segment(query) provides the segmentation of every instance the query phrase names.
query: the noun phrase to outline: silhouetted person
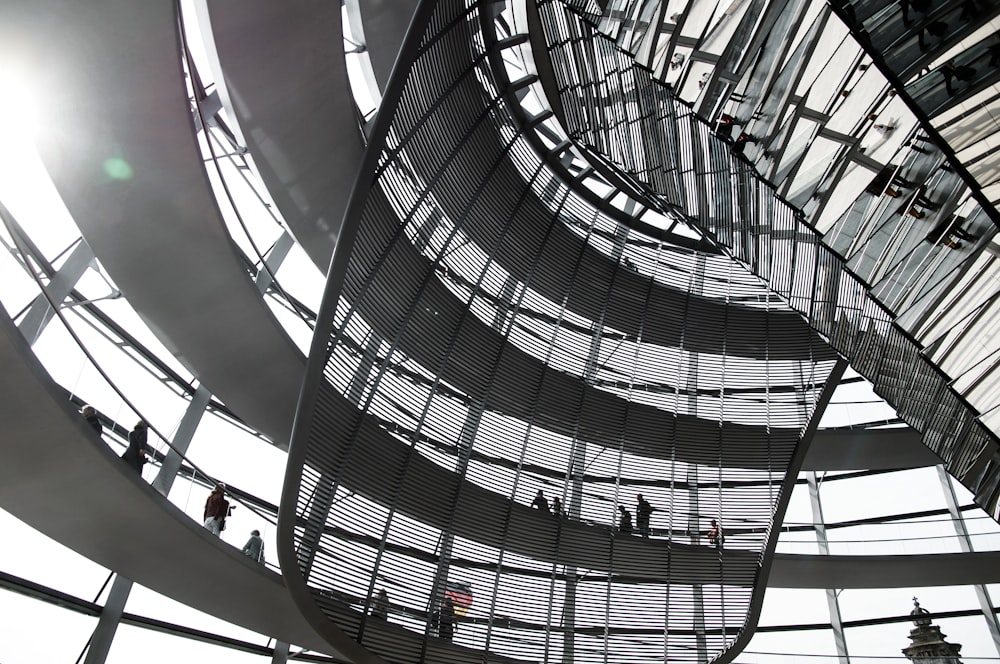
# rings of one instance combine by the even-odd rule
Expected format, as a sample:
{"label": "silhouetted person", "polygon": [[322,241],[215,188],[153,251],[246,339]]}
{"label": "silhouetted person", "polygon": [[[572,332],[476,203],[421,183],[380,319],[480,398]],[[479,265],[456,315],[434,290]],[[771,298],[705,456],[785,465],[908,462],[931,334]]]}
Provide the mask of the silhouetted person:
{"label": "silhouetted person", "polygon": [[915,204],[931,210],[936,210],[940,208],[940,205],[936,203],[926,196],[927,185],[921,185],[916,192],[916,195],[914,199]]}
{"label": "silhouetted person", "polygon": [[552,512],[558,516],[562,516],[563,514],[562,506],[560,498],[557,496],[553,498],[552,505]]}
{"label": "silhouetted person", "polygon": [[632,520],[630,512],[622,505],[618,505],[618,509],[620,513],[619,522],[619,531],[626,534],[632,534]]}
{"label": "silhouetted person", "polygon": [[254,529],[251,533],[250,537],[242,549],[243,554],[260,563],[264,564],[264,543],[260,535],[260,530]]}
{"label": "silhouetted person", "polygon": [[743,153],[747,144],[756,144],[760,142],[756,137],[749,133],[745,132],[741,132],[732,144],[733,151],[739,154]]}
{"label": "silhouetted person", "polygon": [[97,433],[100,437],[103,431],[103,427],[96,409],[89,405],[84,405],[80,412],[84,419]]}
{"label": "silhouetted person", "polygon": [[453,637],[455,629],[455,613],[453,601],[449,597],[445,597],[440,608],[433,616],[438,635],[441,638],[451,641]]}
{"label": "silhouetted person", "polygon": [[726,139],[731,140],[734,127],[737,122],[737,118],[728,114],[724,113],[720,115],[717,125],[717,134]]}
{"label": "silhouetted person", "polygon": [[636,496],[637,501],[636,510],[636,523],[639,533],[643,537],[648,538],[650,533],[650,528],[649,523],[651,514],[654,510],[653,506],[643,498],[642,493]]}
{"label": "silhouetted person", "polygon": [[388,595],[385,589],[380,589],[371,612],[371,616],[385,620],[387,620],[390,607]]}
{"label": "silhouetted person", "polygon": [[550,508],[547,499],[545,498],[542,490],[538,490],[537,494],[533,501],[531,505],[535,508],[545,512],[549,512]]}
{"label": "silhouetted person", "polygon": [[148,426],[145,422],[140,420],[134,427],[128,436],[128,447],[121,457],[124,461],[138,473],[141,474],[143,464],[146,463],[147,435]]}
{"label": "silhouetted person", "polygon": [[896,190],[889,185],[895,183],[896,179],[894,175],[896,169],[895,165],[889,164],[884,167],[870,182],[866,187],[865,191],[877,196],[884,194],[895,198],[901,194]]}
{"label": "silhouetted person", "polygon": [[965,22],[976,18],[979,16],[980,12],[979,8],[973,0],[965,0],[962,5],[962,10],[959,17],[959,20]]}
{"label": "silhouetted person", "polygon": [[204,512],[204,527],[217,536],[221,536],[221,532],[225,529],[225,519],[230,515],[230,505],[225,496],[225,484],[219,482],[210,494],[206,502]]}
{"label": "silhouetted person", "polygon": [[929,8],[929,2],[926,0],[901,0],[899,2],[902,12],[903,24],[908,26],[910,22],[909,10],[911,7],[917,11],[923,13]]}
{"label": "silhouetted person", "polygon": [[711,527],[707,534],[708,539],[710,544],[719,550],[723,549],[724,539],[724,534],[722,526],[715,519],[710,520]]}
{"label": "silhouetted person", "polygon": [[960,218],[945,218],[932,228],[930,232],[925,236],[925,241],[934,244],[941,244],[952,249],[961,249],[963,245],[958,239],[969,241],[977,240],[980,236],[971,234],[961,228],[960,224],[964,220]]}
{"label": "silhouetted person", "polygon": [[944,80],[946,91],[949,96],[953,96],[955,92],[952,82],[954,75],[954,65],[950,63],[946,63],[939,70]]}
{"label": "silhouetted person", "polygon": [[926,214],[915,206],[911,206],[909,203],[905,203],[897,209],[896,213],[901,215],[907,213],[917,219],[922,219]]}
{"label": "silhouetted person", "polygon": [[952,84],[952,79],[954,78],[964,82],[968,82],[974,79],[976,72],[975,68],[968,65],[955,65],[952,61],[942,65],[940,71],[945,80],[946,92],[952,97],[956,92]]}
{"label": "silhouetted person", "polygon": [[[946,22],[938,20],[930,23],[926,28],[928,35],[935,37],[938,41],[939,46],[946,34],[948,26]],[[921,51],[925,52],[928,48],[924,41],[924,32],[925,28],[920,28],[918,32],[918,44]]]}

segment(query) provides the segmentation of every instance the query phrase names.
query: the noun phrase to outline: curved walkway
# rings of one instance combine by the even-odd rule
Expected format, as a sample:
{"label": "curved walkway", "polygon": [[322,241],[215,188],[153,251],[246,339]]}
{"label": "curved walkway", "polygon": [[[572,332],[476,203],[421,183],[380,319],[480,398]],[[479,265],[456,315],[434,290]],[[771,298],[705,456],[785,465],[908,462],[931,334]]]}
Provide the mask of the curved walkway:
{"label": "curved walkway", "polygon": [[[100,257],[128,297],[166,343],[217,395],[255,426],[283,445],[289,430],[303,364],[302,358],[276,325],[241,266],[212,201],[205,179],[193,165],[199,160],[181,78],[176,66],[163,51],[176,46],[175,23],[165,3],[136,5],[123,2],[126,7],[113,13],[121,23],[140,23],[150,38],[128,47],[135,51],[130,58],[110,44],[87,45],[98,52],[82,76],[92,87],[76,93],[90,103],[59,105],[67,127],[80,127],[79,135],[105,138],[71,142],[72,150],[49,146],[49,163],[56,181]],[[122,105],[97,104],[103,91],[121,89],[128,80],[160,80],[166,99],[158,99],[157,125],[152,147],[143,147],[148,122]],[[87,169],[110,140],[126,145],[134,179],[123,183],[93,181],[108,179]],[[631,407],[629,417],[641,431],[659,430],[666,437],[657,411],[641,418],[643,408]],[[541,363],[509,349],[502,355],[530,375],[540,375]],[[66,4],[83,23],[103,18],[84,5],[47,0],[56,5]],[[621,401],[608,393],[583,387],[587,404]],[[540,400],[543,412],[559,412],[564,400]],[[101,68],[98,64],[116,56],[131,65]],[[548,372],[562,398],[566,394],[558,384],[576,382]],[[435,301],[454,300],[442,286],[436,283]],[[56,49],[47,57],[68,60],[71,48]],[[522,411],[508,399],[497,407],[507,412]],[[73,118],[73,109],[100,106],[100,113],[79,111]],[[72,32],[73,20],[58,23],[63,32]],[[601,440],[600,422],[595,422],[594,437]],[[184,207],[179,209],[178,192],[184,192]],[[468,348],[479,348],[480,339],[473,339]],[[476,385],[461,381],[472,394]],[[651,453],[639,445],[635,453]]]}
{"label": "curved walkway", "polygon": [[[547,38],[560,75],[558,93],[569,106],[567,131],[594,146],[625,172],[638,172],[636,154],[616,140],[600,117],[584,117],[580,114],[599,107],[606,89],[615,89],[616,100],[638,105],[634,123],[628,126],[644,145],[669,146],[667,150],[647,151],[638,188],[646,187],[651,196],[660,196],[664,207],[697,211],[709,192],[728,213],[717,217],[703,214],[692,222],[710,233],[779,292],[873,384],[876,392],[898,411],[901,418],[923,433],[923,440],[942,457],[949,471],[974,493],[977,504],[993,514],[1000,499],[999,440],[915,340],[894,324],[897,315],[877,301],[865,282],[851,272],[840,257],[823,244],[789,204],[779,199],[764,181],[749,173],[737,155],[704,123],[692,122],[689,108],[675,98],[669,88],[654,82],[609,40],[572,15],[560,3],[548,3],[551,13],[546,20]],[[594,80],[571,80],[563,76],[581,56],[595,66],[582,71]],[[681,151],[677,142],[679,127],[694,128],[696,139]],[[753,226],[763,209],[770,211],[767,225]],[[595,88],[593,81],[618,79]],[[688,160],[681,170],[675,165]]]}
{"label": "curved walkway", "polygon": [[267,0],[222,0],[208,4],[214,41],[228,93],[249,151],[271,196],[299,243],[318,267],[325,272],[329,264],[364,149],[359,120],[349,82],[345,60],[340,4],[317,0],[280,4]]}
{"label": "curved walkway", "polygon": [[[248,145],[275,201],[300,243],[319,268],[327,269],[363,150],[341,46],[329,36],[340,31],[340,11],[317,1],[278,7],[262,0],[245,3],[228,0],[210,5],[213,33],[225,81]],[[475,220],[491,220],[503,200],[517,200],[516,192],[523,189],[515,237],[496,247],[490,258],[552,302],[564,302],[575,313],[635,337],[641,332],[644,342],[666,346],[686,345],[686,350],[730,354],[773,359],[801,356],[802,343],[768,343],[768,338],[785,340],[813,334],[794,311],[743,308],[737,321],[728,326],[726,301],[692,295],[628,270],[569,231],[529,187],[509,159],[494,130],[476,134],[479,149],[457,157],[463,162],[435,186],[435,199],[449,218],[468,220],[462,227],[483,247],[494,246],[493,231]],[[387,11],[383,3],[360,3],[375,73],[386,76],[408,22],[408,11]],[[684,335],[684,320],[706,329],[727,330],[725,340],[712,335]],[[471,209],[462,209],[459,192],[475,190],[478,182],[485,182]],[[468,76],[462,83],[471,99],[482,93],[480,81]],[[570,276],[576,271],[587,275],[587,282],[573,288]],[[833,355],[826,345],[817,341],[812,353]],[[455,123],[441,123],[441,135],[454,132]],[[635,303],[635,294],[649,292],[645,303]],[[540,256],[533,266],[525,265],[524,256]],[[643,323],[643,311],[657,313]],[[415,159],[413,167],[420,169],[423,162]],[[567,256],[578,262],[567,265]]]}
{"label": "curved walkway", "polygon": [[[281,576],[250,560],[237,549],[214,536],[151,487],[122,462],[83,420],[45,371],[6,314],[0,310],[0,366],[4,366],[5,380],[0,382],[0,401],[4,406],[4,441],[0,465],[0,507],[52,539],[101,565],[178,602],[260,634],[360,664],[386,664],[348,636],[325,624],[321,637],[295,606]],[[424,647],[423,636],[393,624],[370,619],[366,628],[366,645],[380,652],[418,651]],[[481,662],[482,652],[430,638],[426,653],[458,662]],[[340,603],[340,625],[358,624],[361,614]],[[496,661],[517,661],[498,657]]]}
{"label": "curved walkway", "polygon": [[[225,84],[248,148],[272,197],[299,243],[318,267],[327,270],[364,149],[360,125],[347,72],[342,34],[342,6],[318,0],[278,4],[264,0],[221,0],[208,5],[214,41]],[[416,4],[415,0],[397,1],[360,0],[347,3],[347,12],[358,10],[365,34],[368,54],[379,86],[384,89]]]}
{"label": "curved walkway", "polygon": [[[550,431],[640,455],[661,458],[674,458],[695,463],[718,463],[720,458],[727,467],[769,467],[769,461],[754,454],[747,442],[769,441],[795,445],[799,428],[773,428],[716,421],[685,414],[675,414],[639,401],[629,402],[610,392],[590,386],[581,377],[560,371],[511,344],[506,337],[468,312],[466,304],[452,295],[439,280],[432,263],[403,238],[390,248],[378,247],[378,239],[392,233],[387,217],[371,218],[362,226],[352,250],[359,256],[383,256],[379,269],[367,278],[355,273],[348,277],[351,283],[365,283],[367,291],[353,301],[358,311],[383,339],[394,340],[396,347],[423,367],[438,368],[442,380],[494,410],[528,422],[534,421]],[[371,192],[372,206],[382,210],[391,209],[378,187]],[[426,343],[430,339],[449,339],[453,345],[449,355],[443,356],[440,346]],[[580,409],[579,421],[566,417]]]}
{"label": "curved walkway", "polygon": [[0,312],[0,363],[4,368],[4,380],[0,382],[0,402],[4,407],[4,441],[0,471],[0,506],[17,518],[78,553],[153,590],[199,610],[254,631],[336,656],[354,654],[350,640],[332,647],[305,623],[287,592],[281,577],[243,556],[239,550],[220,541],[167,500],[123,463],[83,420],[39,364],[6,313]]}
{"label": "curved walkway", "polygon": [[[357,422],[350,412],[354,407],[344,398],[333,395],[321,401],[324,412],[332,412],[344,430],[329,437],[326,452],[343,460],[337,469],[344,486],[376,503],[391,505],[419,522],[494,549],[504,549],[527,558],[585,569],[597,569],[637,578],[668,578],[675,583],[726,583],[744,585],[735,579],[751,578],[759,556],[752,551],[727,550],[721,558],[712,547],[617,535],[612,529],[567,519],[555,519],[552,515],[512,501],[502,495],[471,482],[427,459],[387,432],[374,417],[367,416]],[[357,427],[363,446],[337,442],[354,440],[345,432]]]}
{"label": "curved walkway", "polygon": [[305,359],[283,332],[255,288],[221,218],[202,164],[180,61],[177,4],[174,0],[79,2],[68,0],[42,0],[7,7],[5,22],[14,29],[38,88],[48,95],[40,118],[39,151],[56,187],[86,239],[123,293],[170,351],[217,396],[280,446],[287,446]]}
{"label": "curved walkway", "polygon": [[[361,153],[360,145],[343,138],[356,129],[341,45],[328,39],[340,21],[339,11],[313,7],[307,12],[298,5],[280,8],[259,0],[230,12],[226,1],[211,6],[213,30],[228,85],[233,93],[236,110],[256,157],[271,190],[277,197],[291,182],[295,195],[287,200],[275,199],[305,249],[321,268],[327,264],[335,241],[328,222],[339,223]],[[917,434],[885,431],[818,432],[804,468],[830,470],[900,468],[939,463],[937,457],[919,442]],[[411,11],[387,11],[384,3],[365,1],[360,6],[374,68],[381,82],[387,78],[409,19]],[[632,334],[639,326],[619,305],[608,308],[606,324]],[[637,292],[634,281],[648,278],[620,269],[605,285],[614,291]],[[670,290],[654,285],[649,292],[654,303],[658,292],[666,299],[652,310],[672,311],[685,306],[683,302],[670,302]],[[614,267],[613,262],[588,247],[582,252],[583,258],[605,269],[586,269],[592,275]],[[571,296],[566,304],[592,320],[600,312]],[[668,346],[678,340],[651,338],[661,326],[646,325],[643,340]],[[247,34],[265,35],[272,49],[248,48]],[[323,57],[298,58],[298,51],[306,46],[325,49]],[[549,214],[540,201],[530,194],[526,200],[536,216]],[[552,231],[565,242],[583,243],[558,224]],[[507,270],[516,269],[514,257],[501,252],[496,258]],[[559,283],[559,279],[539,275],[531,281],[535,286]],[[307,222],[307,209],[326,215],[324,221]],[[534,234],[536,244],[544,234],[536,224],[523,230]],[[299,179],[287,169],[301,168],[298,164],[310,164]],[[553,301],[562,300],[562,294],[545,293]],[[292,95],[309,103],[289,104]],[[612,304],[629,298],[609,297]],[[274,94],[273,90],[286,90],[289,94]],[[551,267],[542,261],[538,269]],[[326,145],[336,136],[335,145]]]}
{"label": "curved walkway", "polygon": [[[378,662],[348,639],[332,648],[305,622],[291,601],[280,576],[253,562],[210,534],[130,471],[82,420],[35,359],[19,332],[5,315],[0,317],[0,364],[5,367],[5,380],[0,385],[0,401],[5,407],[5,442],[0,470],[0,506],[38,530],[87,557],[177,601],[243,627],[334,656],[350,655],[360,662]],[[916,573],[926,585],[946,585],[1000,581],[1000,553],[987,553],[908,556],[808,556],[777,554],[768,585],[776,587],[907,587]],[[614,547],[616,561],[643,558],[655,547],[663,551],[663,542],[609,536],[607,530],[564,521],[563,537],[586,558],[594,542],[603,541],[602,549]],[[366,644],[380,653],[417,652],[424,642],[422,636],[396,625],[370,619],[365,626]],[[426,655],[471,662],[482,653],[429,638]],[[514,515],[531,541],[551,527],[551,519],[526,508]],[[694,548],[713,555],[711,548],[672,546],[673,565],[681,565]],[[343,624],[357,624],[361,615],[343,606]],[[733,551],[735,561],[752,562],[744,552]],[[642,577],[664,572],[641,567]]]}
{"label": "curved walkway", "polygon": [[[506,144],[486,111],[473,123],[468,109],[453,99],[441,107],[452,112],[429,115],[421,132],[459,146],[449,155],[436,145],[426,147],[426,155],[408,145],[406,153],[419,152],[410,162],[424,182],[431,183],[434,199],[449,219],[461,220],[460,229],[498,264],[549,301],[631,337],[641,337],[643,342],[668,347],[682,347],[687,351],[772,360],[791,359],[832,359],[836,354],[789,306],[775,302],[769,310],[737,304],[741,298],[765,298],[770,294],[758,284],[729,283],[729,274],[713,274],[710,264],[702,287],[709,296],[690,293],[686,288],[690,275],[677,271],[675,287],[633,271],[567,229],[561,216],[595,214],[583,200],[573,196],[575,204],[560,205],[559,214],[543,203],[513,162],[524,162],[525,145]],[[448,94],[470,104],[488,105],[482,82],[475,76],[449,72],[458,81]],[[500,103],[493,112],[514,122],[513,114]],[[689,263],[695,272],[697,261],[688,249],[679,260]],[[553,191],[552,195],[559,203],[565,192]],[[537,168],[547,168],[537,156]]]}

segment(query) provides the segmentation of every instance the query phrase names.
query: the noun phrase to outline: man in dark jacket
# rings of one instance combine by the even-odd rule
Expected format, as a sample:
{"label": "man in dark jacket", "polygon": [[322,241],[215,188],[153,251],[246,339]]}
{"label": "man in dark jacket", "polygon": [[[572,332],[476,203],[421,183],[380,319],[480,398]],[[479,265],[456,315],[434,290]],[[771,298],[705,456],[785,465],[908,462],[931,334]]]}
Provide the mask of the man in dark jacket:
{"label": "man in dark jacket", "polygon": [[532,503],[532,507],[540,510],[545,512],[549,512],[550,510],[548,502],[544,495],[542,490],[538,490],[537,494],[535,498]]}
{"label": "man in dark jacket", "polygon": [[445,597],[441,605],[440,609],[432,614],[432,620],[437,630],[439,637],[450,641],[454,637],[456,618],[455,609],[453,601],[449,597]]}
{"label": "man in dark jacket", "polygon": [[204,527],[208,529],[217,536],[221,536],[221,532],[225,527],[225,520],[228,516],[230,511],[230,505],[225,496],[225,484],[218,483],[209,496],[206,502],[204,513]]}
{"label": "man in dark jacket", "polygon": [[129,442],[128,448],[121,458],[141,476],[142,466],[146,463],[147,433],[148,426],[145,422],[140,420],[129,434],[128,438]]}
{"label": "man in dark jacket", "polygon": [[650,516],[654,509],[652,505],[643,498],[642,494],[637,494],[636,518],[636,522],[639,533],[643,538],[648,538],[650,533]]}

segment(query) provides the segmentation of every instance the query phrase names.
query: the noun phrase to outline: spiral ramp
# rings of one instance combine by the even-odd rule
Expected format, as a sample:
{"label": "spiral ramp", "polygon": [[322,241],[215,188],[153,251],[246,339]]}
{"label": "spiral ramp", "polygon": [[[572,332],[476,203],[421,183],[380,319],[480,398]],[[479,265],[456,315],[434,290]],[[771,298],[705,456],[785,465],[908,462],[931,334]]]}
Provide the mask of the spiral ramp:
{"label": "spiral ramp", "polygon": [[[791,587],[855,575],[867,562],[773,555],[776,523],[796,468],[897,467],[934,462],[910,432],[812,432],[836,354],[787,306],[749,307],[729,302],[755,293],[746,278],[713,276],[717,291],[699,283],[700,292],[622,267],[608,243],[570,233],[540,193],[551,176],[536,162],[534,179],[522,176],[527,152],[501,81],[484,84],[486,51],[477,52],[482,8],[424,3],[400,49],[402,66],[385,88],[388,103],[371,136],[402,142],[386,153],[363,153],[354,117],[337,112],[324,123],[280,111],[267,81],[294,69],[315,93],[309,108],[343,108],[349,95],[337,60],[278,59],[255,86],[248,61],[243,85],[221,37],[220,58],[243,127],[284,216],[314,263],[334,259],[294,435],[282,512],[283,579],[241,560],[132,477],[102,445],[79,446],[87,434],[54,396],[13,329],[6,329],[5,366],[25,365],[22,383],[38,383],[30,403],[62,412],[51,437],[88,455],[89,475],[59,476],[24,450],[8,466],[22,482],[4,481],[4,508],[44,483],[86,496],[92,520],[53,518],[67,507],[48,504],[21,518],[91,558],[193,606],[250,628],[355,661],[541,661],[546,655],[587,661],[600,626],[587,611],[619,612],[610,596],[648,591],[661,605],[636,604],[635,612],[676,638],[649,651],[627,611],[602,637],[616,651],[691,661],[733,657],[733,637],[752,624],[764,577]],[[305,361],[281,331],[237,257],[202,172],[182,72],[177,66],[177,24],[174,3],[104,3],[96,8],[53,2],[22,10],[23,30],[67,45],[37,57],[73,77],[53,81],[60,131],[42,149],[54,180],[101,262],[160,338],[236,412],[282,447],[288,439]],[[461,646],[413,627],[388,624],[347,607],[348,597],[371,603],[377,575],[406,564],[420,570],[406,603],[427,620],[453,569],[475,570],[494,588],[489,622],[462,624]],[[622,537],[592,522],[606,512],[607,490],[596,503],[584,468],[596,451],[619,456],[616,488],[638,487],[670,504],[667,540]],[[169,551],[201,550],[232,592],[199,597],[196,582],[176,588],[177,568],[127,546],[107,526],[127,518],[113,496],[136,496],[135,508],[158,515],[137,545]],[[494,458],[527,453],[535,445],[554,454],[534,461],[534,481],[552,487],[560,477],[570,518],[557,521],[524,507],[525,488],[490,466]],[[261,3],[235,24],[222,23],[234,13],[213,9],[213,31],[269,29],[301,47],[336,26],[339,16],[317,21]],[[708,513],[736,514],[761,528],[757,539],[719,553],[698,539]],[[573,628],[515,614],[518,597],[533,593],[542,578],[550,600],[579,617]],[[655,346],[671,347],[686,370],[645,376],[657,389],[641,395],[622,391],[608,376],[625,372],[635,384],[649,362],[665,360]],[[765,422],[755,408],[701,394],[698,387],[721,370],[715,393],[777,393]],[[337,498],[347,489],[383,507],[362,525]],[[347,580],[334,561],[347,552],[371,561],[371,579]],[[628,341],[632,359],[616,364],[601,353],[605,329]],[[520,448],[493,450],[476,438],[492,429],[520,436]],[[81,44],[79,29],[86,26],[145,38]],[[946,581],[987,579],[993,559],[986,554]],[[128,162],[133,175],[121,182],[100,166],[113,155]],[[535,329],[529,323],[535,300],[557,303]],[[596,569],[610,597],[586,604]],[[544,355],[518,335],[549,336]],[[489,259],[461,255],[465,245],[480,247]],[[930,557],[912,569],[946,569]],[[870,579],[894,563],[873,560]],[[408,200],[398,193],[405,181],[417,193]],[[256,603],[270,607],[260,615],[245,614]],[[56,9],[75,20],[47,20]]]}

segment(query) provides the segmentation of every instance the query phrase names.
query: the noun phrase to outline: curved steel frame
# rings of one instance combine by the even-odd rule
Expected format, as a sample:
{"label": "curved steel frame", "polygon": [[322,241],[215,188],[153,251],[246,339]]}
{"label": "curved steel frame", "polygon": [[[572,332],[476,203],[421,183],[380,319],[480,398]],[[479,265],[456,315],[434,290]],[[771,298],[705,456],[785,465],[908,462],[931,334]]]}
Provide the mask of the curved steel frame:
{"label": "curved steel frame", "polygon": [[[345,630],[388,660],[462,661],[500,653],[587,660],[589,642],[647,657],[705,661],[712,651],[729,660],[727,640],[753,620],[752,604],[758,607],[777,534],[770,526],[781,513],[813,427],[805,428],[830,391],[822,388],[836,371],[827,348],[800,325],[763,333],[758,354],[767,359],[770,344],[796,347],[802,360],[796,373],[763,359],[755,376],[726,374],[726,343],[715,359],[701,352],[671,378],[673,393],[658,396],[627,391],[615,397],[625,405],[614,419],[603,409],[609,395],[590,386],[601,369],[600,333],[592,341],[583,376],[570,378],[555,366],[525,364],[512,346],[519,302],[531,283],[503,285],[502,304],[484,312],[476,299],[492,261],[476,275],[471,293],[446,291],[448,258],[476,236],[487,256],[520,246],[523,273],[533,278],[539,254],[521,241],[533,232],[519,216],[533,183],[499,178],[508,159],[544,161],[525,145],[492,72],[485,25],[494,3],[429,2],[422,4],[398,62],[412,67],[396,71],[385,94],[370,149],[354,192],[330,274],[293,435],[279,527],[280,557],[291,590],[317,629]],[[691,544],[617,537],[603,527],[576,523],[589,498],[582,477],[588,447],[618,455],[614,501],[645,471],[671,475],[669,533]],[[565,431],[574,452],[552,454],[552,462],[566,464],[563,493],[571,519],[554,521],[525,507],[519,471],[510,479],[489,479],[500,470],[478,467],[469,457],[478,433],[509,410],[525,413],[523,437],[522,462],[532,445],[562,445],[552,431]],[[401,543],[410,548],[407,587],[394,598],[406,623],[419,630],[439,608],[450,567],[491,585],[485,617],[460,621],[469,636],[457,647],[425,625],[416,650],[411,639],[385,639],[365,627],[377,619],[344,605],[370,606],[378,577],[398,570]],[[501,583],[532,587],[531,577],[504,576],[506,555],[548,579],[549,617],[535,624]],[[556,303],[558,316],[569,316],[566,302],[576,296],[605,312],[611,303],[589,284],[602,278],[581,272],[578,256],[553,254],[565,261],[566,295]],[[721,553],[701,543],[709,514],[763,525],[758,534]],[[742,319],[787,320],[787,309],[756,310],[723,301],[722,331],[739,337]],[[405,364],[431,382],[465,394],[459,409],[436,390],[416,392],[391,376],[395,364]],[[664,424],[644,429],[648,453],[624,445],[631,416],[653,408]],[[694,309],[675,313],[682,355],[687,337],[712,338]],[[625,590],[663,596],[661,603],[634,614],[609,599]],[[565,386],[564,412],[523,410],[551,384]],[[442,458],[422,446],[423,430],[454,436],[451,458]],[[637,308],[640,341],[647,326],[648,281],[638,282],[629,306]],[[605,599],[574,580],[584,566],[604,570]],[[752,408],[742,407],[733,386],[756,385],[759,397]],[[604,259],[610,285],[627,272],[612,253]],[[548,346],[547,364],[569,348],[557,329]],[[670,423],[700,420],[711,425],[697,438]],[[645,359],[639,340],[635,356],[623,366],[633,377]],[[696,274],[688,287],[692,299],[709,283]],[[650,628],[663,639],[654,646],[640,644]],[[618,434],[588,441],[588,431],[601,428]],[[562,624],[551,624],[552,605],[564,607]],[[365,572],[337,569],[354,556]],[[605,612],[600,624],[586,623],[596,610]],[[422,550],[428,537],[438,539],[434,552]],[[588,325],[600,332],[603,313]],[[544,223],[562,224],[557,214]]]}
{"label": "curved steel frame", "polygon": [[[875,300],[865,283],[850,272],[840,257],[823,245],[820,236],[767,184],[669,90],[584,20],[564,8],[561,2],[543,2],[552,57],[561,63],[555,67],[569,132],[590,145],[659,196],[665,209],[681,213],[725,247],[728,253],[770,284],[873,383],[877,392],[899,411],[901,417],[924,436],[924,443],[943,459],[948,470],[975,494],[977,503],[993,515],[1000,500],[1000,456],[997,439],[976,417],[976,413],[949,385],[946,376],[923,356],[917,343],[893,323],[893,315]],[[579,58],[585,58],[594,79],[576,81],[568,73],[580,67]],[[622,136],[634,136],[647,149],[640,152],[623,149]],[[609,101],[599,89],[611,90],[616,109],[628,109],[628,115],[607,111]]]}

